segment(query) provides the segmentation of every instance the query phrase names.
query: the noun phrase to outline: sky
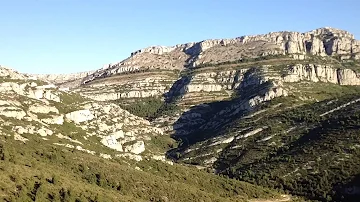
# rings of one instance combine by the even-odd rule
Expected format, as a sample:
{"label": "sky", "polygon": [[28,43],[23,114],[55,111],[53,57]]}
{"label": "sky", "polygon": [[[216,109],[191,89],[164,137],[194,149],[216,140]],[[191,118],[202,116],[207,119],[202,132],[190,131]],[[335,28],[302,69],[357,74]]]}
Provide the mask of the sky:
{"label": "sky", "polygon": [[123,60],[136,50],[150,46],[163,45],[167,46],[216,38],[232,38],[245,35],[264,34],[273,31],[297,31],[304,32],[327,26],[346,30],[354,34],[356,39],[360,39],[360,1],[356,0],[0,0],[0,64],[17,70],[24,73],[44,73],[48,74],[69,73],[94,70],[101,68],[106,64]]}

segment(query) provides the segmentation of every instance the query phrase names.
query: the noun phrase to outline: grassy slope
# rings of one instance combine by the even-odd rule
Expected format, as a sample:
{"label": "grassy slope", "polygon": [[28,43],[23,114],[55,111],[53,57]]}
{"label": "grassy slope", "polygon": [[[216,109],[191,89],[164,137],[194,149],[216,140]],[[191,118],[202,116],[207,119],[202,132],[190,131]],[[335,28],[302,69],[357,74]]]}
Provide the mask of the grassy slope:
{"label": "grassy slope", "polygon": [[[121,159],[115,160],[105,160],[85,153],[63,149],[45,143],[40,146],[29,142],[25,144],[14,141],[12,137],[0,136],[0,168],[1,172],[0,179],[0,198],[6,201],[123,201],[167,201],[191,201],[195,200],[212,201],[244,201],[250,198],[266,198],[276,195],[275,192],[246,183],[217,176],[192,168],[176,165],[172,166],[158,162],[149,161],[137,162],[127,162]],[[135,165],[144,171],[134,169]]]}

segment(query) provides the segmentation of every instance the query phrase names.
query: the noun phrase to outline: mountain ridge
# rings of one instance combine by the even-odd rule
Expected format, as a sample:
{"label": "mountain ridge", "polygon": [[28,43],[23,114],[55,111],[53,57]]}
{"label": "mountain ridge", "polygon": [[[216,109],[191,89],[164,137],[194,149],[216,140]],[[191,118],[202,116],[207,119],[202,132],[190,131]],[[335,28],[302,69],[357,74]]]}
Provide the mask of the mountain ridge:
{"label": "mountain ridge", "polygon": [[[302,35],[323,35],[327,33],[335,33],[335,36],[341,36],[349,39],[354,41],[354,50],[347,48],[348,54],[352,54],[355,53],[355,59],[359,59],[360,56],[357,56],[360,51],[360,42],[355,39],[354,35],[345,30],[329,27],[324,27],[322,28],[318,28],[310,31],[304,32],[282,31],[270,32],[266,34],[246,35],[234,38],[224,39],[207,39],[197,42],[192,42],[170,46],[160,46],[162,45],[151,46],[131,52],[130,56],[118,62],[113,62],[103,66],[102,68],[96,70],[81,72],[66,74],[28,74],[31,76],[36,76],[42,79],[46,79],[51,82],[59,83],[80,78],[84,78],[103,71],[112,71],[115,73],[130,72],[142,67],[141,65],[136,65],[132,67],[134,62],[138,61],[130,62],[126,62],[134,56],[145,53],[150,53],[160,55],[171,52],[177,49],[181,49],[191,55],[201,52],[215,45],[225,45],[235,43],[246,43],[250,41],[263,40],[263,38],[267,38],[276,35],[286,35],[290,33],[290,37]],[[290,49],[290,51],[285,53],[285,51],[281,52],[276,51],[275,54],[284,54],[288,53],[293,54],[302,54],[307,53],[302,51],[304,48],[297,50]],[[311,53],[320,54],[324,57],[325,50],[310,51]],[[178,68],[183,69],[180,64],[180,67],[175,67]],[[349,58],[347,55],[344,59]],[[115,70],[118,66],[120,69]],[[305,40],[301,43],[305,44]],[[121,66],[126,69],[121,69]],[[343,51],[338,54],[344,53]]]}
{"label": "mountain ridge", "polygon": [[[48,145],[51,152],[62,151],[81,152],[94,158],[126,164],[130,168],[147,173],[153,166],[163,168],[162,163],[166,163],[166,170],[171,171],[179,166],[186,166],[211,173],[248,182],[272,189],[276,188],[310,200],[331,201],[345,201],[359,195],[355,191],[359,184],[358,156],[360,141],[356,134],[360,128],[358,122],[360,79],[359,42],[347,31],[326,27],[303,33],[297,32],[272,32],[267,34],[220,40],[204,40],[198,43],[180,45],[168,48],[162,46],[146,48],[134,54],[121,62],[105,66],[97,71],[69,75],[65,78],[47,75],[47,80],[62,81],[53,85],[33,76],[23,75],[8,69],[0,68],[1,116],[3,140],[23,144],[29,149],[33,142]],[[102,172],[95,176],[99,186],[106,183]],[[239,195],[227,193],[219,198],[238,199]],[[150,191],[141,200],[157,194]],[[106,176],[110,184],[117,179]],[[204,192],[203,198],[211,196]],[[162,175],[170,175],[162,170]],[[86,176],[91,183],[93,178]],[[174,195],[178,200],[181,195]],[[289,200],[296,200],[293,195]],[[194,190],[201,189],[195,185]]]}

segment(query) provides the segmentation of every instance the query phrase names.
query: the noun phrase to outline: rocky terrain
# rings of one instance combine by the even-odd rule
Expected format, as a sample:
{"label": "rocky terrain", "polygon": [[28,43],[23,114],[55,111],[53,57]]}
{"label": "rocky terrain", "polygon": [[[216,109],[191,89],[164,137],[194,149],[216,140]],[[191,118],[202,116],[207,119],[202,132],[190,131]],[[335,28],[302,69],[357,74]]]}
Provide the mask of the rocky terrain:
{"label": "rocky terrain", "polygon": [[[208,201],[247,201],[253,198],[272,198],[277,201],[283,197],[274,191],[268,190],[245,183],[227,179],[204,172],[199,172],[196,168],[174,165],[173,161],[165,158],[165,152],[176,144],[161,128],[155,127],[146,119],[136,116],[123,109],[114,103],[106,102],[99,102],[85,98],[74,92],[62,91],[59,87],[39,81],[10,69],[1,67],[0,81],[0,169],[2,173],[0,177],[0,198],[5,201],[150,201],[188,201],[196,198]],[[223,184],[228,184],[231,191],[225,194],[219,192]],[[175,183],[177,187],[172,187],[169,182]],[[238,189],[246,191],[238,194]],[[211,182],[202,181],[211,178]]]}
{"label": "rocky terrain", "polygon": [[[106,156],[106,158],[112,158],[111,155],[97,152],[90,148],[86,149],[94,140],[99,140],[99,147],[107,147],[123,153],[116,156],[127,156],[139,160],[143,158],[138,155],[146,151],[144,141],[150,141],[153,136],[159,136],[163,135],[163,131],[150,125],[149,121],[131,114],[127,111],[122,109],[117,105],[112,103],[97,103],[72,93],[61,91],[53,85],[39,85],[38,80],[30,80],[25,76],[11,70],[1,68],[2,76],[7,77],[9,74],[11,78],[4,82],[0,83],[1,101],[0,103],[1,107],[2,125],[11,129],[15,134],[14,138],[17,138],[25,143],[28,139],[22,136],[23,134],[32,135],[40,135],[46,141],[50,137],[57,137],[59,141],[50,141],[54,144],[61,146],[83,150],[94,155]],[[159,154],[153,153],[155,158],[164,159],[157,156],[165,154]],[[72,133],[70,134],[63,134],[64,131]],[[74,139],[69,136],[78,137]]]}
{"label": "rocky terrain", "polygon": [[360,55],[360,42],[354,39],[354,36],[346,31],[326,27],[304,33],[292,32],[275,32],[263,35],[248,36],[244,36],[233,39],[206,40],[195,43],[181,44],[171,47],[156,46],[147,48],[131,53],[130,57],[118,63],[110,64],[108,68],[101,69],[88,76],[84,79],[83,83],[87,83],[95,79],[107,77],[116,74],[146,69],[182,69],[191,67],[195,68],[205,64],[215,64],[262,56],[292,54],[302,55],[302,59],[305,55],[336,56],[342,60],[349,59],[359,59]]}
{"label": "rocky terrain", "polygon": [[[205,173],[209,179],[219,174],[235,179],[226,190],[233,190],[215,200],[211,200],[213,190],[207,189],[203,194],[203,201],[260,201],[273,197],[270,201],[297,201],[296,195],[310,200],[331,201],[350,201],[358,196],[359,156],[360,140],[356,135],[359,129],[358,113],[360,94],[360,43],[353,35],[346,31],[326,27],[303,33],[284,31],[252,36],[244,36],[232,39],[206,40],[194,43],[181,44],[170,47],[158,46],[150,47],[136,51],[120,62],[109,64],[96,71],[67,75],[25,75],[6,68],[0,68],[0,92],[1,132],[5,143],[29,145],[37,143],[61,150],[63,156],[68,156],[63,151],[79,152],[94,161],[114,162],[145,173],[142,179],[146,182],[143,188],[154,185],[145,180],[149,172],[167,180],[173,179],[174,170],[189,169],[193,172]],[[239,187],[237,179],[272,189],[276,188],[290,192],[294,196],[281,196],[273,191],[271,196],[262,193],[252,195],[243,187],[247,197],[234,194]],[[190,200],[191,196],[182,197],[172,192],[172,196],[161,193],[163,197],[150,199],[157,201]],[[148,191],[137,199],[146,200],[159,194]],[[179,195],[183,193],[182,186],[186,186],[186,182],[180,181]],[[163,168],[172,173],[164,173],[158,169],[154,172],[154,168]],[[112,191],[117,189],[115,185],[108,185]],[[101,180],[97,173],[94,180]],[[193,191],[201,189],[194,185]],[[98,183],[97,187],[105,188]]]}

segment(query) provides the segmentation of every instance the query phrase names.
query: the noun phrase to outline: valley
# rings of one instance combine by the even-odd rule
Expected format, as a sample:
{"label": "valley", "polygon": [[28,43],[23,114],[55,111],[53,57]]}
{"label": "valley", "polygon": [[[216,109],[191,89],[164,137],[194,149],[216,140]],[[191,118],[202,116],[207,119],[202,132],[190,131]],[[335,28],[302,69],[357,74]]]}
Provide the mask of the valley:
{"label": "valley", "polygon": [[347,31],[326,27],[303,33],[286,31],[227,39],[214,39],[171,46],[154,46],[135,51],[122,61],[109,64],[98,70],[66,75],[39,75],[25,74],[0,66],[0,162],[0,198],[6,201],[164,201],[274,201],[355,201],[359,197],[360,151],[360,75],[360,41]]}

